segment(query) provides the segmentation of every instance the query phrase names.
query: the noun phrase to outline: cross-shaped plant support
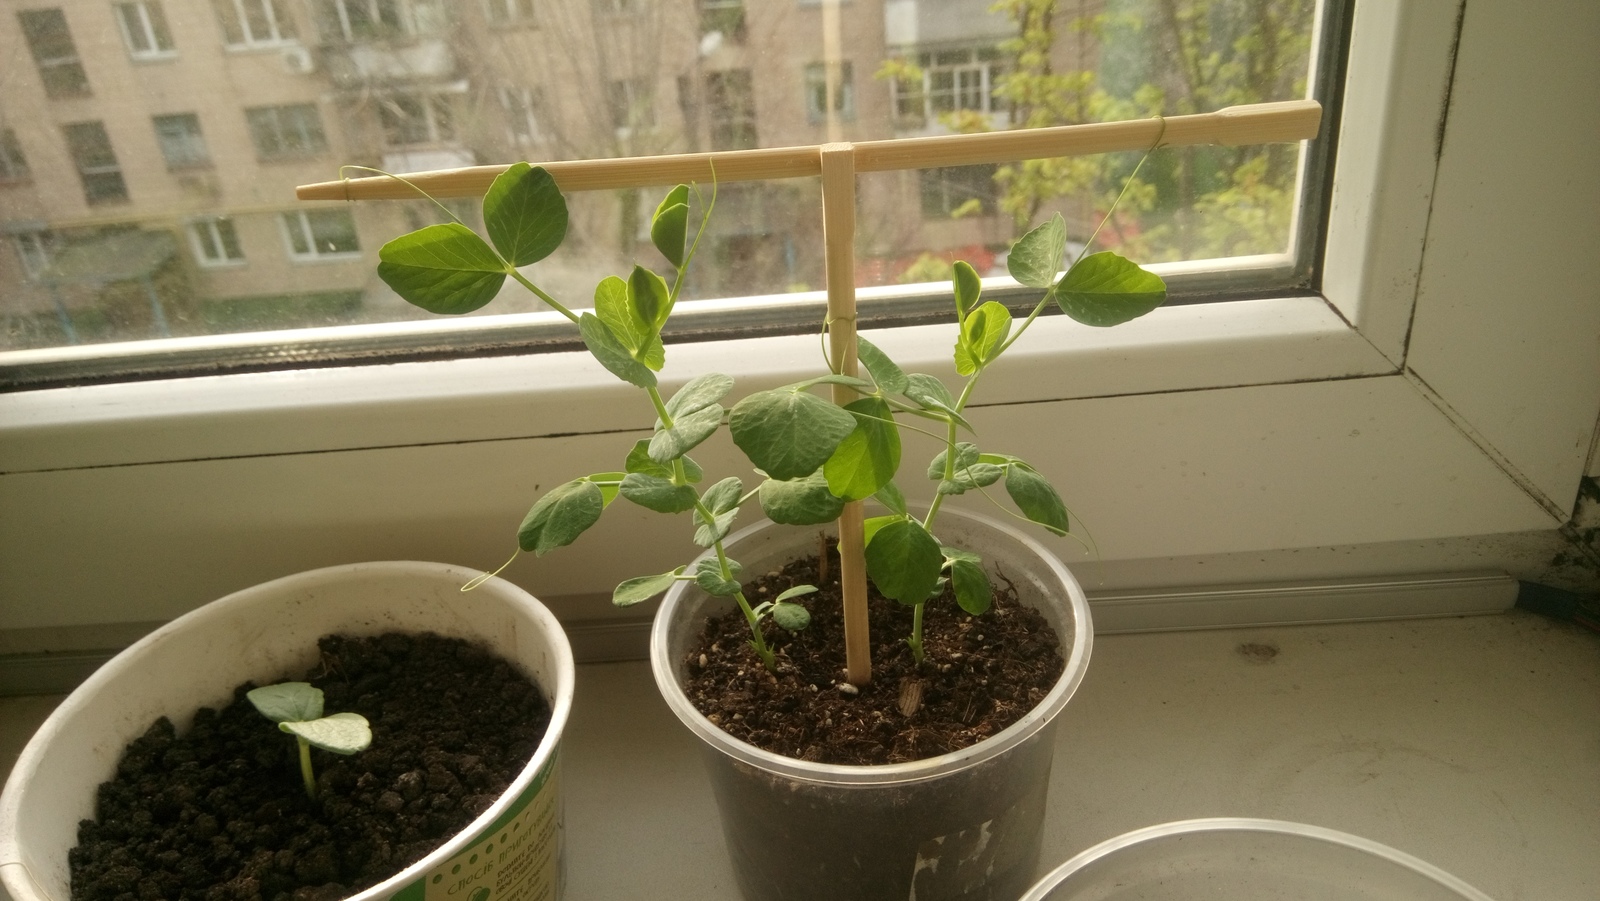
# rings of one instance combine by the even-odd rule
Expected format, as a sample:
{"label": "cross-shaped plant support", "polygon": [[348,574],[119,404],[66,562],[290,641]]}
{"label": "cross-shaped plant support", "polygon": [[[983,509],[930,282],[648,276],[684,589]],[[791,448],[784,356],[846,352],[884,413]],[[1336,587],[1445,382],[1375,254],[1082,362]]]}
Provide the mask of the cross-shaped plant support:
{"label": "cross-shaped plant support", "polygon": [[[836,376],[856,376],[859,370],[854,275],[855,189],[857,173],[985,164],[1200,144],[1242,145],[1309,140],[1318,135],[1322,109],[1315,101],[1291,101],[1225,108],[1214,113],[1048,128],[737,151],[539,163],[563,192],[683,184],[705,184],[820,176],[822,187],[830,367]],[[493,165],[423,173],[338,180],[299,187],[296,195],[303,200],[415,199],[420,191],[431,197],[484,196],[510,165]],[[840,575],[845,608],[847,680],[858,687],[870,681],[863,501],[846,503],[839,520]],[[635,581],[655,587],[688,577],[680,570]],[[857,396],[850,384],[832,384],[834,403],[844,405]],[[678,251],[682,253],[682,222],[678,222]]]}

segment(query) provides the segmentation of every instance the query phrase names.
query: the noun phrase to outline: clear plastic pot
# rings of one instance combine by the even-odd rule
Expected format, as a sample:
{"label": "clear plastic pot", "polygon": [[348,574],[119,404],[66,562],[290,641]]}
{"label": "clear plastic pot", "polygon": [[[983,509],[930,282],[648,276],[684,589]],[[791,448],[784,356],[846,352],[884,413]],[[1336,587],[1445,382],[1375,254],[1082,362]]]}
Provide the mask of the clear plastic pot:
{"label": "clear plastic pot", "polygon": [[540,688],[553,713],[545,737],[509,789],[463,831],[396,876],[351,897],[351,901],[452,898],[559,898],[564,883],[558,745],[571,709],[575,671],[567,639],[553,615],[530,595],[505,580],[491,579],[469,593],[459,590],[477,571],[435,563],[382,562],[339,566],[289,576],[232,594],[176,619],[117,655],[75,690],[44,723],[22,753],[0,798],[0,880],[13,901],[66,901],[70,896],[68,852],[75,844],[79,820],[93,817],[97,786],[112,776],[125,745],[162,715],[184,730],[198,707],[225,705],[238,684],[297,678],[318,661],[317,639],[327,634],[373,635],[393,631],[430,632],[477,641],[522,669]]}
{"label": "clear plastic pot", "polygon": [[1277,901],[1288,898],[1312,901],[1492,901],[1486,895],[1436,867],[1387,846],[1349,834],[1310,825],[1263,819],[1217,818],[1168,823],[1127,833],[1085,851],[1045,877],[1022,901]]}
{"label": "clear plastic pot", "polygon": [[[1064,566],[1037,541],[1007,524],[947,507],[937,524],[941,541],[981,554],[990,573],[1000,573],[1015,585],[1021,601],[1045,614],[1061,641],[1065,670],[1042,702],[1011,727],[968,749],[920,761],[880,766],[849,766],[812,763],[776,755],[732,738],[701,716],[684,695],[680,682],[683,664],[707,617],[730,608],[732,600],[707,596],[691,582],[677,582],[658,611],[651,639],[651,660],[657,684],[673,712],[700,738],[719,806],[726,843],[741,890],[749,901],[834,901],[904,899],[911,901],[1012,901],[1034,880],[1054,744],[1054,720],[1081,682],[1089,657],[1092,631],[1085,595]],[[766,521],[733,535],[727,549],[750,572],[767,572],[816,549],[816,529],[779,526]]]}

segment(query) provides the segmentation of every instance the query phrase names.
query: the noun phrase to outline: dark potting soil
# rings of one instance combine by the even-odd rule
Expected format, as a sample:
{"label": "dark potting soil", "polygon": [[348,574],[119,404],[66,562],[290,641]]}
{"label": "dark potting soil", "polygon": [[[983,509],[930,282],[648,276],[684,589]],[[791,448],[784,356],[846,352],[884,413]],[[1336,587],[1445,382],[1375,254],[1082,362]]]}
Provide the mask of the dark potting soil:
{"label": "dark potting soil", "polygon": [[370,638],[331,636],[320,639],[321,665],[303,679],[324,690],[326,713],[357,711],[369,720],[374,740],[368,750],[346,757],[312,749],[319,798],[312,802],[303,787],[295,741],[261,716],[244,696],[255,684],[240,685],[226,708],[198,710],[191,728],[181,737],[164,717],[126,748],[114,779],[99,786],[96,821],[81,821],[78,845],[69,855],[74,901],[335,901],[380,882],[434,850],[494,802],[532,757],[548,725],[550,712],[537,687],[512,666],[480,647],[434,634],[394,634]]}
{"label": "dark potting soil", "polygon": [[1064,669],[1057,635],[1042,615],[1019,602],[1014,589],[1000,572],[992,609],[979,617],[964,613],[950,592],[925,604],[923,643],[926,657],[919,667],[905,639],[911,632],[914,609],[885,598],[869,587],[873,675],[870,684],[857,688],[846,683],[842,606],[837,554],[829,548],[829,579],[819,580],[815,554],[789,564],[780,571],[749,582],[748,596],[754,605],[800,583],[816,585],[820,591],[795,599],[811,612],[811,624],[792,634],[766,620],[763,634],[777,654],[778,674],[769,674],[749,644],[749,626],[738,610],[707,622],[700,645],[687,656],[685,695],[703,715],[734,737],[774,753],[813,762],[854,765],[875,765],[924,759],[968,747],[1005,729],[1042,701]]}

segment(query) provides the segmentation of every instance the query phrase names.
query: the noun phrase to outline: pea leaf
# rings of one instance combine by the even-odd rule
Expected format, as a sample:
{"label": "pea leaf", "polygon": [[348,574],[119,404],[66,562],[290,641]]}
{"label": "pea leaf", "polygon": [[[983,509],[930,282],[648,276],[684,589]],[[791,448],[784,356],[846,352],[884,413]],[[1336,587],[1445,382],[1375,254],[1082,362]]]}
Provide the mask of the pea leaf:
{"label": "pea leaf", "polygon": [[689,187],[681,184],[673,188],[659,204],[652,218],[651,239],[655,247],[676,267],[683,267],[686,247]]}
{"label": "pea leaf", "polygon": [[955,400],[945,385],[936,376],[920,373],[912,373],[907,376],[909,384],[904,392],[905,396],[927,408],[954,411]]}
{"label": "pea leaf", "polygon": [[803,584],[790,587],[779,594],[774,600],[774,604],[780,604],[791,599],[813,593],[818,591],[817,587],[809,584]]}
{"label": "pea leaf", "polygon": [[661,276],[636,264],[629,277],[627,285],[629,307],[639,322],[649,330],[650,334],[657,334],[670,313],[669,290]]}
{"label": "pea leaf", "polygon": [[322,690],[305,682],[284,682],[253,689],[247,693],[247,698],[262,715],[275,722],[314,720],[321,717],[324,709],[324,696]]}
{"label": "pea leaf", "polygon": [[739,510],[738,505],[742,489],[742,482],[736,477],[729,477],[708,488],[700,500],[713,514],[713,521],[709,524],[700,519],[693,539],[700,547],[710,547],[727,535]]}
{"label": "pea leaf", "polygon": [[712,372],[703,374],[688,382],[666,402],[665,406],[668,412],[674,419],[695,412],[722,400],[734,388],[734,379],[724,374]]}
{"label": "pea leaf", "polygon": [[880,390],[886,393],[899,394],[904,393],[908,385],[906,375],[882,350],[858,335],[858,358]]}
{"label": "pea leaf", "polygon": [[1033,288],[1046,289],[1054,283],[1057,274],[1061,269],[1066,247],[1065,223],[1062,217],[1058,212],[1050,219],[1031,230],[1015,243],[1008,256],[1007,264],[1010,275],[1020,283]]}
{"label": "pea leaf", "polygon": [[944,561],[938,541],[915,519],[897,517],[877,530],[865,550],[868,575],[883,595],[908,605],[924,603],[938,584]]}
{"label": "pea leaf", "polygon": [[737,579],[743,569],[738,564],[730,560],[730,568],[733,578],[728,580],[723,577],[720,564],[714,559],[703,559],[697,565],[695,575],[696,584],[709,595],[720,597],[730,597],[737,594],[743,589]]}
{"label": "pea leaf", "polygon": [[549,256],[563,242],[568,226],[567,205],[552,176],[542,167],[531,167],[527,162],[518,162],[509,167],[494,180],[483,201],[484,224],[490,238],[502,256],[516,266],[526,266]]}
{"label": "pea leaf", "polygon": [[611,329],[594,314],[586,312],[580,316],[580,333],[587,348],[603,367],[625,381],[642,388],[655,387],[656,379],[654,372],[637,360]]}
{"label": "pea leaf", "polygon": [[806,628],[810,622],[810,614],[806,608],[797,604],[776,602],[771,609],[771,615],[774,622],[787,631],[800,631]]}
{"label": "pea leaf", "polygon": [[999,480],[1006,472],[1006,468],[990,464],[977,463],[957,470],[951,479],[941,480],[937,490],[940,495],[959,495],[975,488],[988,486]]}
{"label": "pea leaf", "polygon": [[621,495],[634,503],[656,512],[671,514],[679,513],[693,508],[697,497],[694,487],[674,485],[669,479],[642,473],[629,473],[621,480],[620,491]]}
{"label": "pea leaf", "polygon": [[758,487],[758,499],[764,512],[774,522],[789,525],[814,525],[830,522],[838,518],[846,502],[829,491],[825,475],[819,471],[800,479],[786,480],[767,479]]}
{"label": "pea leaf", "polygon": [[1143,316],[1160,306],[1166,300],[1166,287],[1162,279],[1114,252],[1104,251],[1085,257],[1063,278],[1057,294],[1057,301],[1063,312],[1078,322],[1091,326],[1109,327]]}
{"label": "pea leaf", "polygon": [[873,497],[893,512],[903,516],[908,515],[908,509],[905,497],[896,484],[891,480],[883,485]]}
{"label": "pea leaf", "polygon": [[1066,509],[1059,495],[1047,480],[1026,464],[1018,462],[1006,467],[1005,488],[1020,511],[1029,519],[1060,535],[1068,533],[1068,518]]}
{"label": "pea leaf", "polygon": [[607,276],[596,287],[594,297],[594,313],[612,332],[619,342],[631,353],[642,347],[648,336],[648,331],[631,313],[629,308],[627,283],[619,277]]}
{"label": "pea leaf", "polygon": [[963,376],[970,375],[992,362],[997,355],[998,349],[1008,335],[1012,322],[1012,316],[1009,310],[999,303],[990,300],[971,312],[962,324],[955,352],[956,371]]}
{"label": "pea leaf", "polygon": [[957,322],[965,322],[969,312],[976,305],[981,293],[981,279],[971,265],[964,261],[956,261],[953,265],[953,290],[957,311]]}
{"label": "pea leaf", "polygon": [[464,314],[480,309],[494,299],[506,279],[506,265],[480,236],[460,223],[451,222],[427,227],[391,240],[380,248],[378,272],[381,279],[406,301],[427,311],[440,314]]}
{"label": "pea leaf", "polygon": [[620,607],[628,607],[650,599],[671,587],[685,568],[680,566],[674,570],[661,574],[631,578],[617,585],[613,593],[613,605]]}
{"label": "pea leaf", "polygon": [[[959,442],[956,446],[956,459],[955,466],[957,470],[970,466],[979,461],[980,457],[979,450],[976,445],[966,442]],[[927,477],[932,480],[941,480],[945,477],[946,471],[947,450],[942,450],[932,460],[927,471]]]}
{"label": "pea leaf", "polygon": [[333,753],[347,756],[360,752],[370,746],[372,737],[368,721],[359,713],[343,712],[308,721],[287,721],[278,723],[280,730],[297,736],[313,746]]}
{"label": "pea leaf", "polygon": [[625,478],[627,474],[622,472],[608,472],[604,473],[591,474],[587,478],[599,486],[602,493],[603,507],[608,507],[618,495],[620,490],[620,484]]}
{"label": "pea leaf", "polygon": [[892,411],[887,402],[880,397],[865,397],[852,402],[845,407],[856,419],[855,429],[842,440],[823,467],[829,491],[848,501],[863,500],[873,495],[892,478],[899,466],[901,451],[899,432],[893,421]]}
{"label": "pea leaf", "polygon": [[993,593],[987,576],[979,563],[965,559],[956,559],[951,561],[951,581],[958,605],[965,611],[973,615],[980,615],[990,609]]}
{"label": "pea leaf", "polygon": [[540,556],[552,549],[570,544],[599,519],[604,507],[603,495],[599,487],[587,479],[578,479],[550,490],[533,505],[521,524],[518,534],[519,546]]}
{"label": "pea leaf", "polygon": [[713,403],[688,415],[676,418],[672,428],[658,430],[651,438],[649,444],[649,456],[658,463],[669,463],[702,442],[717,430],[721,423],[725,411],[719,404]]}
{"label": "pea leaf", "polygon": [[863,529],[863,545],[869,546],[877,532],[891,523],[908,518],[905,513],[896,513],[898,514],[865,518]]}
{"label": "pea leaf", "polygon": [[730,432],[734,442],[755,465],[773,479],[786,480],[806,476],[814,472],[826,462],[840,442],[856,428],[856,419],[851,413],[812,394],[790,389],[777,389],[753,394],[734,406],[729,417]]}

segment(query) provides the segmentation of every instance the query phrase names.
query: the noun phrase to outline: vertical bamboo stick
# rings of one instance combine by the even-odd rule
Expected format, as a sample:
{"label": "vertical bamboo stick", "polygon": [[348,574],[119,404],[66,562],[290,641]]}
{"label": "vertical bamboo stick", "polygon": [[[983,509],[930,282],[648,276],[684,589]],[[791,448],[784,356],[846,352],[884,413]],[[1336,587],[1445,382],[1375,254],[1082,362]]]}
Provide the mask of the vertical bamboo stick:
{"label": "vertical bamboo stick", "polygon": [[[832,368],[843,375],[858,374],[853,250],[856,208],[854,150],[850,143],[828,143],[820,148],[826,276],[828,294],[829,348]],[[863,530],[864,514],[862,502],[847,503],[839,521],[840,584],[843,594],[846,647],[847,679],[853,685],[864,685],[871,681],[871,668]],[[834,402],[843,405],[856,398],[855,392],[844,386],[833,386]]]}

